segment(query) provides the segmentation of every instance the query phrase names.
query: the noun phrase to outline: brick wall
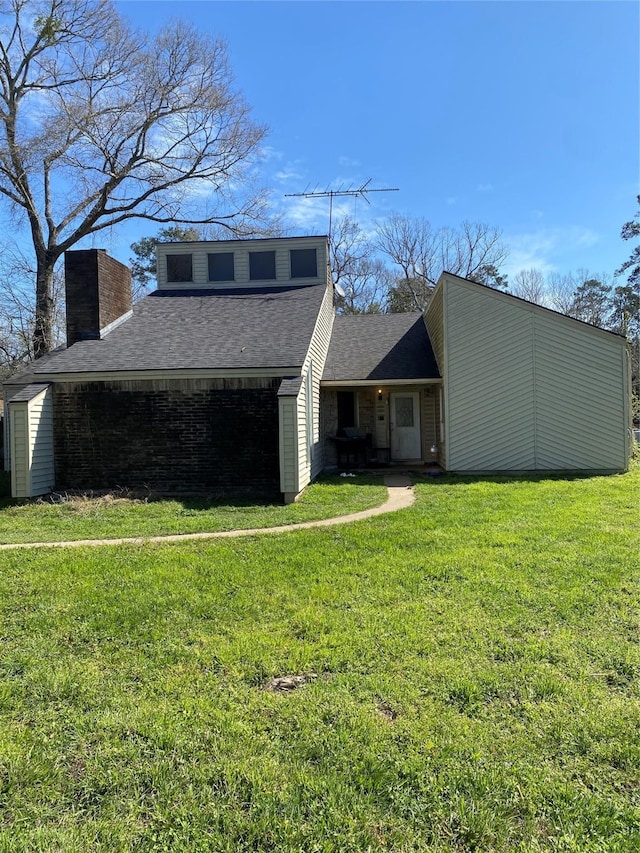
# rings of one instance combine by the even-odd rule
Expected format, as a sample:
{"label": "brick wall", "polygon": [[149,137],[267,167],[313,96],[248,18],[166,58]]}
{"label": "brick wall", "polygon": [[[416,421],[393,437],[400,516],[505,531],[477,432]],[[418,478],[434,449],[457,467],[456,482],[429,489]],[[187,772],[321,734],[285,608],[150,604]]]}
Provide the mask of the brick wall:
{"label": "brick wall", "polygon": [[67,334],[67,347],[80,340],[100,338],[100,331],[131,310],[132,305],[131,284],[131,274],[129,269],[100,249],[91,249],[65,252],[65,287]]}
{"label": "brick wall", "polygon": [[54,384],[54,427],[57,488],[79,488],[146,487],[163,492],[234,492],[245,491],[274,494],[279,493],[278,426],[277,390],[281,379],[253,380],[215,380],[66,384]]}

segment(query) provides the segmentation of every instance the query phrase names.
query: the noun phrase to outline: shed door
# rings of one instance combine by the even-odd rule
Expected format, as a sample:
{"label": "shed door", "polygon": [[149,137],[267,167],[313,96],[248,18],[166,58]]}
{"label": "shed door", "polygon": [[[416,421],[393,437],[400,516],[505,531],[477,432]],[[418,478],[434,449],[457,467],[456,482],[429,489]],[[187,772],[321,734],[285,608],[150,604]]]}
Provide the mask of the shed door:
{"label": "shed door", "polygon": [[421,458],[420,412],[419,405],[419,392],[394,392],[390,394],[391,414],[391,459],[396,460],[416,460]]}

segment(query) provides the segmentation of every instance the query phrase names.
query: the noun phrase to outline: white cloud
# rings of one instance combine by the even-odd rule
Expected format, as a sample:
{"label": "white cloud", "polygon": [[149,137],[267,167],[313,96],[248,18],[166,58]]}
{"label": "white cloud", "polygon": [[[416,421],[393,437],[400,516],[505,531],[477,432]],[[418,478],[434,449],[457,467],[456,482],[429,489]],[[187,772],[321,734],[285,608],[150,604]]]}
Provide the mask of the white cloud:
{"label": "white cloud", "polygon": [[575,246],[583,248],[594,246],[599,241],[599,237],[597,233],[591,229],[585,227],[575,226],[569,229],[569,239]]}
{"label": "white cloud", "polygon": [[272,146],[267,145],[263,145],[260,149],[260,154],[266,163],[267,162],[273,160],[282,160],[284,157],[284,153]]}
{"label": "white cloud", "polygon": [[445,203],[450,206],[452,206],[456,204],[458,200],[458,198],[454,196],[450,196],[445,198]]}
{"label": "white cloud", "polygon": [[494,186],[490,183],[481,183],[477,185],[476,190],[477,192],[484,193],[493,192]]}
{"label": "white cloud", "polygon": [[285,199],[283,212],[287,222],[295,229],[309,233],[327,233],[329,220],[329,208],[328,199],[314,199],[306,197],[293,197]]}
{"label": "white cloud", "polygon": [[[275,176],[278,180],[293,182],[295,177],[297,183],[282,188],[288,196],[281,200],[275,193],[273,204],[283,215],[285,227],[304,233],[324,234],[328,232],[330,212],[334,223],[348,216],[357,221],[364,234],[372,239],[376,231],[375,217],[381,214],[381,197],[375,195],[368,197],[369,205],[357,192],[365,182],[361,179],[343,175],[325,183],[305,184],[302,174],[296,171],[297,160],[281,169]],[[352,195],[334,195],[332,200],[326,195],[321,194],[332,192],[337,193],[344,192]],[[308,197],[314,193],[319,193],[314,197]]]}
{"label": "white cloud", "polygon": [[293,168],[285,168],[275,173],[274,177],[280,181],[298,180],[302,180],[302,174],[298,171]]}
{"label": "white cloud", "polygon": [[305,186],[300,186],[305,178],[302,160],[299,159],[295,160],[290,160],[280,166],[273,175],[274,179],[282,183],[289,182],[295,182],[295,190],[303,191]]}
{"label": "white cloud", "polygon": [[505,233],[504,240],[510,253],[504,266],[506,272],[510,277],[523,269],[536,268],[546,274],[557,269],[560,260],[571,254],[595,245],[600,240],[596,232],[584,226],[567,226],[555,228],[543,228],[530,232],[510,234]]}
{"label": "white cloud", "polygon": [[522,234],[504,238],[508,248],[509,254],[504,266],[505,273],[510,277],[525,269],[535,268],[540,270],[545,274],[554,270],[555,266],[551,260],[555,241],[542,233],[532,234]]}

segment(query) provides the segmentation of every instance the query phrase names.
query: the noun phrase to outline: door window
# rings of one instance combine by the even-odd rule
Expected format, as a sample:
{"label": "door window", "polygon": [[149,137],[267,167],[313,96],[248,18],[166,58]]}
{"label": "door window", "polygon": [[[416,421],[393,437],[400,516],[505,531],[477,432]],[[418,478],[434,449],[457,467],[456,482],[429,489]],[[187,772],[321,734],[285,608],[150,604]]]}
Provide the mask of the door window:
{"label": "door window", "polygon": [[396,427],[414,427],[414,416],[413,397],[396,397],[395,402]]}

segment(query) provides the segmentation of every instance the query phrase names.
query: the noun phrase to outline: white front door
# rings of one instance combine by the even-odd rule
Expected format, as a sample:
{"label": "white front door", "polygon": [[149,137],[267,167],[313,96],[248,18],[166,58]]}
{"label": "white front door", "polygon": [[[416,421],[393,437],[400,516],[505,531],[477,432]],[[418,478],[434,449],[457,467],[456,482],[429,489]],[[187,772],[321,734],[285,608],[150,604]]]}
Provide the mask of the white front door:
{"label": "white front door", "polygon": [[422,458],[421,448],[419,392],[392,392],[390,396],[391,453],[392,460],[417,460]]}

